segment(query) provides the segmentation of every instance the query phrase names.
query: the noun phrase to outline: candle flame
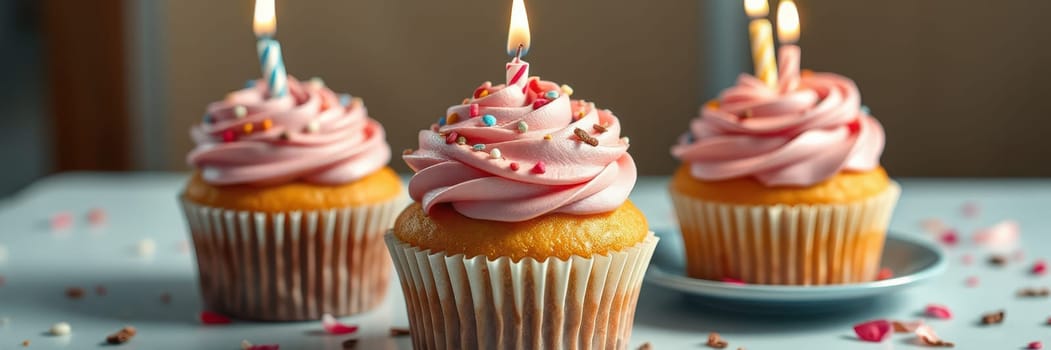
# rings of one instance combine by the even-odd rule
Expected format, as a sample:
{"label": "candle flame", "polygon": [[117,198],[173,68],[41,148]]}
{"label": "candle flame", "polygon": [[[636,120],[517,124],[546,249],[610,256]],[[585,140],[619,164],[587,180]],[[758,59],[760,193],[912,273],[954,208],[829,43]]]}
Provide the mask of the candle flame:
{"label": "candle flame", "polygon": [[523,56],[527,53],[530,46],[530,33],[527,13],[524,4],[524,0],[513,0],[510,24],[507,43],[507,51],[509,55],[516,56],[517,50],[521,47],[521,52],[519,56]]}
{"label": "candle flame", "polygon": [[800,34],[800,21],[798,11],[795,3],[791,0],[782,0],[778,6],[777,17],[778,37],[781,43],[786,44],[792,44],[799,40]]}
{"label": "candle flame", "polygon": [[275,34],[276,30],[275,0],[256,0],[255,5],[253,28],[254,33],[257,37],[272,36]]}
{"label": "candle flame", "polygon": [[750,18],[755,18],[766,17],[769,13],[769,7],[768,0],[744,0],[744,5],[746,13]]}

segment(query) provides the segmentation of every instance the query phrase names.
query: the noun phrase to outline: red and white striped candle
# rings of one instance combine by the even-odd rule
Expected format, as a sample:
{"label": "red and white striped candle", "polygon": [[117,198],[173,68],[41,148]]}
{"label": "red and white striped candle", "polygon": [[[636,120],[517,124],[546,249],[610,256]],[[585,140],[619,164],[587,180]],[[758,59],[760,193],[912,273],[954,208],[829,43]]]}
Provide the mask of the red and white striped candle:
{"label": "red and white striped candle", "polygon": [[795,90],[799,86],[800,74],[801,48],[796,44],[800,36],[800,24],[798,12],[796,6],[792,0],[782,0],[779,5],[777,13],[778,31],[778,36],[781,46],[779,50],[780,78],[781,82],[780,89],[783,92]]}

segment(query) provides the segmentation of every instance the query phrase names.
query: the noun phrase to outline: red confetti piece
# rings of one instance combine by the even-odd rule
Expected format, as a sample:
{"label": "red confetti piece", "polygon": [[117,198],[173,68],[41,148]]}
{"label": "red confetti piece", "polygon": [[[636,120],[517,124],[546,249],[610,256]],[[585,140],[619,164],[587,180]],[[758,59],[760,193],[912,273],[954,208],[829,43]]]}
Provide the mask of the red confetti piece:
{"label": "red confetti piece", "polygon": [[209,311],[202,311],[199,316],[199,318],[202,324],[209,325],[230,324],[232,321],[226,316],[215,312]]}
{"label": "red confetti piece", "polygon": [[60,212],[53,215],[50,220],[50,226],[52,230],[63,230],[68,229],[72,226],[73,220],[73,216],[68,212]]}
{"label": "red confetti piece", "polygon": [[447,144],[451,144],[455,143],[459,135],[455,132],[451,132],[446,136],[445,143]]}
{"label": "red confetti piece", "polygon": [[536,174],[542,174],[546,173],[546,167],[543,161],[540,161],[533,167],[531,171]]}
{"label": "red confetti piece", "polygon": [[990,227],[977,231],[974,236],[974,241],[980,245],[995,246],[1009,245],[1017,242],[1020,234],[1020,228],[1018,222],[1011,220],[1005,220]]}
{"label": "red confetti piece", "polygon": [[958,235],[955,229],[948,229],[943,231],[939,238],[939,239],[944,245],[951,246],[955,246],[958,242]]}
{"label": "red confetti piece", "polygon": [[980,207],[978,203],[969,201],[962,204],[961,211],[964,217],[969,218],[973,218],[977,217],[980,213]]}
{"label": "red confetti piece", "polygon": [[886,320],[873,320],[859,324],[858,324],[853,327],[856,334],[861,340],[869,342],[883,342],[891,332],[891,323]]}
{"label": "red confetti piece", "polygon": [[1034,342],[1030,342],[1027,346],[1027,349],[1035,350],[1039,350],[1042,349],[1042,342],[1038,341],[1032,341]]}
{"label": "red confetti piece", "polygon": [[952,315],[951,311],[944,305],[933,304],[929,304],[925,310],[926,315],[934,318],[941,319],[951,319]]}
{"label": "red confetti piece", "polygon": [[1032,270],[1031,270],[1033,274],[1038,275],[1044,275],[1047,271],[1047,263],[1043,260],[1039,260],[1034,263]]}
{"label": "red confetti piece", "polygon": [[99,226],[105,224],[107,220],[107,215],[105,211],[101,208],[92,208],[87,215],[89,223],[94,226]]}
{"label": "red confetti piece", "polygon": [[480,116],[480,109],[478,104],[471,104],[469,108],[469,114],[472,118]]}
{"label": "red confetti piece", "polygon": [[546,99],[542,98],[539,98],[533,101],[533,109],[538,109],[549,103],[550,101]]}
{"label": "red confetti piece", "polygon": [[735,285],[745,285],[746,283],[742,280],[734,278],[728,277],[722,277],[721,282],[730,284]]}
{"label": "red confetti piece", "polygon": [[980,283],[980,279],[976,276],[972,276],[967,278],[965,282],[968,287],[977,287]]}
{"label": "red confetti piece", "polygon": [[342,324],[331,315],[329,314],[324,314],[322,318],[322,325],[326,332],[330,334],[337,335],[342,335],[354,333],[358,330],[358,326]]}
{"label": "red confetti piece", "polygon": [[879,271],[876,278],[878,280],[884,280],[889,279],[894,277],[894,273],[893,272],[890,268],[884,267],[879,270]]}
{"label": "red confetti piece", "polygon": [[222,138],[224,142],[233,142],[235,139],[235,135],[233,131],[231,130],[226,130],[222,132]]}

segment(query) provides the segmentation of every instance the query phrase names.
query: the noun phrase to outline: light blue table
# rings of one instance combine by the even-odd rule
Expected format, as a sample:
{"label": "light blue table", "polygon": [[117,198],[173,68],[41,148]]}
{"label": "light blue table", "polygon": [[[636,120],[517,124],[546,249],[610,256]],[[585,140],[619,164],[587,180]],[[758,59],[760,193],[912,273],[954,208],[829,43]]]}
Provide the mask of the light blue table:
{"label": "light blue table", "polygon": [[[0,287],[0,318],[9,318],[9,323],[0,326],[0,349],[20,349],[22,340],[31,340],[30,349],[81,349],[101,347],[105,336],[125,325],[135,325],[140,333],[122,349],[238,349],[242,338],[257,343],[280,343],[283,349],[340,349],[345,336],[324,335],[318,322],[276,324],[239,322],[224,326],[202,326],[196,320],[200,307],[192,255],[178,248],[188,238],[174,198],[185,176],[176,174],[66,174],[43,179],[17,195],[0,202],[0,244],[7,247],[9,257],[0,266],[7,285]],[[1021,299],[1015,296],[1017,288],[1047,285],[1048,279],[1027,274],[1033,259],[1051,256],[1051,180],[972,181],[903,180],[904,194],[891,226],[894,230],[922,235],[917,222],[930,217],[941,217],[962,232],[963,244],[950,250],[951,267],[937,280],[851,312],[819,316],[734,314],[687,304],[678,294],[648,284],[642,292],[632,345],[651,342],[655,349],[702,349],[709,331],[719,331],[730,343],[730,349],[914,349],[911,336],[898,336],[879,344],[856,341],[851,325],[870,318],[914,319],[928,302],[946,303],[957,315],[950,321],[929,321],[944,339],[956,342],[958,349],[1020,349],[1033,339],[1051,343],[1051,327],[1043,323],[1051,314],[1051,299]],[[1026,259],[997,269],[984,263],[986,253],[968,243],[971,231],[1008,217],[1021,222]],[[371,313],[343,320],[363,326],[358,349],[409,349],[409,338],[390,339],[385,335],[391,325],[408,325],[400,290],[396,284],[386,304]],[[665,190],[666,178],[641,178],[632,198],[648,215],[655,231],[663,231],[674,226]],[[51,233],[46,220],[59,210],[74,213],[74,227],[65,233]],[[110,217],[105,228],[90,228],[84,217],[91,207],[104,207]],[[1006,323],[996,326],[978,326],[979,314],[1005,308]],[[70,337],[52,337],[45,334],[52,323],[67,320],[74,330]],[[139,257],[135,250],[136,242],[149,238],[157,243],[157,252],[150,258]],[[969,199],[980,203],[982,211],[978,218],[966,219],[960,214],[960,205]],[[85,287],[87,294],[82,300],[68,300],[64,291],[71,286]],[[980,277],[981,287],[966,288],[963,281],[971,275]],[[976,262],[969,267],[958,263],[964,253],[974,254]],[[94,286],[105,285],[108,295],[95,296]],[[159,302],[163,292],[173,295],[170,305]]]}

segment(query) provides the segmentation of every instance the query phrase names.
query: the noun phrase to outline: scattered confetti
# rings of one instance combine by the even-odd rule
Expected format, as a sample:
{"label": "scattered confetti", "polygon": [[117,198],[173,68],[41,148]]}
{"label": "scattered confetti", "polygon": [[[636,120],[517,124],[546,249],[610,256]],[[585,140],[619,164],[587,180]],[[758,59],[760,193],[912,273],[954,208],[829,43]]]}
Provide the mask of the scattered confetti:
{"label": "scattered confetti", "polygon": [[70,299],[77,300],[82,299],[85,294],[85,292],[83,288],[77,287],[68,287],[65,292],[66,296]]}
{"label": "scattered confetti", "polygon": [[232,321],[226,316],[215,312],[209,311],[202,311],[199,316],[199,320],[200,320],[202,324],[209,325],[230,324]]}
{"label": "scattered confetti", "polygon": [[66,230],[72,227],[73,221],[73,216],[68,212],[58,212],[60,213],[53,214],[50,219],[50,226],[51,230],[56,231]]}
{"label": "scattered confetti", "polygon": [[105,224],[107,220],[107,215],[104,209],[100,208],[93,208],[88,212],[87,217],[88,221],[91,226],[101,226]]}
{"label": "scattered confetti", "polygon": [[978,203],[970,201],[963,203],[961,209],[962,215],[967,218],[973,218],[977,217],[980,213],[980,207]]}
{"label": "scattered confetti", "polygon": [[939,237],[940,242],[948,246],[956,246],[958,242],[958,234],[956,230],[952,229],[948,229],[943,231]]}
{"label": "scattered confetti", "polygon": [[932,328],[926,325],[922,325],[916,329],[915,333],[922,344],[930,346],[941,347],[954,347],[953,343],[945,341],[939,338],[933,330]]}
{"label": "scattered confetti", "polygon": [[391,327],[391,336],[398,336],[409,335],[409,329],[404,327]]}
{"label": "scattered confetti", "polygon": [[56,336],[63,336],[67,335],[71,333],[71,327],[69,323],[65,322],[60,322],[52,325],[49,330],[49,334]]}
{"label": "scattered confetti", "polygon": [[734,278],[726,277],[721,278],[721,282],[730,284],[735,285],[745,285],[746,283],[742,280]]}
{"label": "scattered confetti", "polygon": [[712,348],[720,349],[728,347],[728,342],[722,338],[717,332],[712,332],[708,335],[708,339],[706,345]]}
{"label": "scattered confetti", "polygon": [[1051,289],[1044,287],[1039,288],[1025,288],[1018,291],[1018,296],[1023,297],[1048,297],[1051,293]]}
{"label": "scattered confetti", "polygon": [[253,344],[247,340],[242,340],[241,345],[241,350],[279,350],[279,344]]}
{"label": "scattered confetti", "polygon": [[986,325],[999,324],[1003,322],[1005,318],[1005,312],[1001,310],[1001,311],[994,312],[982,315],[981,320],[981,324]]}
{"label": "scattered confetti", "polygon": [[109,344],[122,344],[127,342],[136,335],[136,329],[131,326],[126,326],[117,332],[106,337],[106,342]]}
{"label": "scattered confetti", "polygon": [[892,326],[890,322],[886,320],[872,320],[854,326],[854,330],[860,340],[871,342],[883,342],[891,332]]}
{"label": "scattered confetti", "polygon": [[330,314],[324,314],[321,319],[322,325],[326,332],[330,334],[339,335],[351,334],[357,331],[359,327],[352,325],[348,325],[340,323],[337,319]]}
{"label": "scattered confetti", "polygon": [[928,304],[925,309],[925,313],[927,316],[939,319],[951,319],[952,315],[951,311],[944,305],[932,304]]}
{"label": "scattered confetti", "polygon": [[971,276],[966,279],[965,283],[967,287],[977,287],[980,283],[979,278],[976,276]]}
{"label": "scattered confetti", "polygon": [[1032,350],[1040,350],[1043,348],[1042,343],[1043,342],[1037,341],[1033,341],[1028,344],[1026,348]]}
{"label": "scattered confetti", "polygon": [[894,277],[894,273],[893,272],[890,268],[884,267],[878,271],[876,278],[878,280],[884,280],[889,279]]}
{"label": "scattered confetti", "polygon": [[1031,272],[1036,275],[1042,275],[1046,274],[1047,270],[1047,265],[1046,261],[1042,260],[1037,260],[1032,267]]}
{"label": "scattered confetti", "polygon": [[916,321],[909,322],[901,321],[892,321],[891,324],[893,329],[895,333],[912,333],[916,331],[920,326],[925,325],[921,319]]}
{"label": "scattered confetti", "polygon": [[1013,244],[1017,242],[1020,235],[1020,226],[1016,221],[1010,220],[1004,220],[990,227],[979,230],[974,234],[974,240],[978,245],[993,246],[1001,246]]}
{"label": "scattered confetti", "polygon": [[136,246],[136,250],[137,254],[141,257],[150,257],[155,253],[156,249],[156,243],[152,239],[146,238],[148,239],[143,239],[138,242]]}

